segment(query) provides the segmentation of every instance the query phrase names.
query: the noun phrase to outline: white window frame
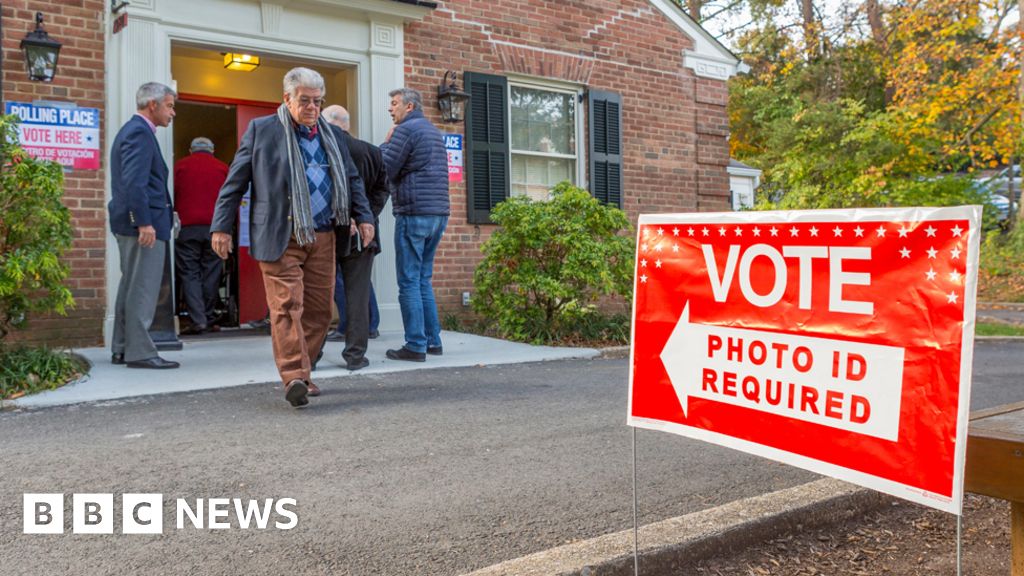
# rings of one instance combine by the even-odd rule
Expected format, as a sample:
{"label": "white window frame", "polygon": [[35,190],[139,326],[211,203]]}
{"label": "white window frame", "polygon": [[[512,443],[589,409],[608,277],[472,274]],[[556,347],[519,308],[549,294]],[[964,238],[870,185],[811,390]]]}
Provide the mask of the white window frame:
{"label": "white window frame", "polygon": [[[560,159],[576,159],[574,185],[581,188],[587,189],[589,184],[584,181],[586,174],[586,157],[587,145],[585,140],[584,123],[584,108],[583,104],[584,90],[581,86],[569,83],[537,78],[510,76],[506,76],[507,82],[506,105],[506,125],[508,129],[509,169],[509,183],[508,198],[513,197],[513,184],[511,176],[513,154],[520,154],[526,156],[555,158]],[[512,87],[520,87],[569,94],[574,97],[575,109],[575,133],[576,155],[569,154],[547,153],[528,151],[516,151],[512,144]]]}

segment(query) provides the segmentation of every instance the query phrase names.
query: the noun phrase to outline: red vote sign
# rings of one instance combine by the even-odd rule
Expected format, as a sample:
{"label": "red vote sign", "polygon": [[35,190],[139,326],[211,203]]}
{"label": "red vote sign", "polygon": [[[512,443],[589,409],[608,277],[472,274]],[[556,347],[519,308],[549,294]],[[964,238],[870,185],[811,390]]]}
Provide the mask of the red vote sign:
{"label": "red vote sign", "polygon": [[980,216],[980,207],[877,209],[640,215],[638,230],[628,421],[629,425],[671,432],[749,452],[957,514],[961,509],[972,359]]}

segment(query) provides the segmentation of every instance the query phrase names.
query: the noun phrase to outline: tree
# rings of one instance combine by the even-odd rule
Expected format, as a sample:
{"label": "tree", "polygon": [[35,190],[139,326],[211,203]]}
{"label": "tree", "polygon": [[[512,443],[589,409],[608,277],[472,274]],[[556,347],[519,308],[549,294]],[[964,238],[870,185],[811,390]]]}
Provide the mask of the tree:
{"label": "tree", "polygon": [[1002,27],[1014,3],[1009,0],[914,0],[894,5],[868,0],[844,16],[842,26],[823,26],[819,54],[808,51],[809,22],[806,4],[799,14],[778,12],[738,38],[741,57],[753,67],[750,75],[733,78],[730,88],[731,152],[738,158],[764,170],[764,189],[783,206],[806,207],[949,203],[971,199],[970,181],[941,175],[1007,163],[1016,151],[1020,132],[1019,60],[1020,36]]}
{"label": "tree", "polygon": [[57,163],[33,159],[17,144],[18,117],[9,115],[0,117],[0,341],[12,330],[25,324],[29,312],[56,312],[63,315],[74,303],[71,293],[64,284],[69,269],[60,259],[72,240],[69,210],[61,202],[63,194],[63,171]]}

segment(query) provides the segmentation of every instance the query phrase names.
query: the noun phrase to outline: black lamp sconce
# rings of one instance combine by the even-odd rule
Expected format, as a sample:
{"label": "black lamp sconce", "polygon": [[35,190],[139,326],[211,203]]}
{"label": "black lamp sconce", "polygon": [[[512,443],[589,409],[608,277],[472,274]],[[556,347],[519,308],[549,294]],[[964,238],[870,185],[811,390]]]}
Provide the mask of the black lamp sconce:
{"label": "black lamp sconce", "polygon": [[438,106],[441,111],[442,119],[446,122],[462,122],[465,118],[465,104],[470,98],[469,94],[457,88],[456,84],[457,80],[457,73],[447,70],[442,81],[438,88]]}
{"label": "black lamp sconce", "polygon": [[62,44],[56,40],[49,37],[48,33],[43,29],[43,12],[36,12],[36,29],[29,33],[21,42],[20,46],[24,52],[29,78],[36,81],[51,82],[55,75],[57,67],[57,61]]}

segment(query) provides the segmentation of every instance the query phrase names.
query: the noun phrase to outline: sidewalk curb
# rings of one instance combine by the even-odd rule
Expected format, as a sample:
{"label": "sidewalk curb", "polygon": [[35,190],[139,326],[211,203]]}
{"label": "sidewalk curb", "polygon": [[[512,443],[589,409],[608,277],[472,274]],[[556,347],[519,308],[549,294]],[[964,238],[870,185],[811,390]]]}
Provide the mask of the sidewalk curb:
{"label": "sidewalk curb", "polygon": [[[640,527],[638,537],[641,575],[674,574],[693,567],[699,561],[795,531],[801,531],[842,521],[881,507],[891,501],[891,497],[830,478],[826,478],[788,489],[740,500],[714,508],[677,517]],[[558,547],[474,571],[462,576],[633,576],[633,530],[626,530]]]}

